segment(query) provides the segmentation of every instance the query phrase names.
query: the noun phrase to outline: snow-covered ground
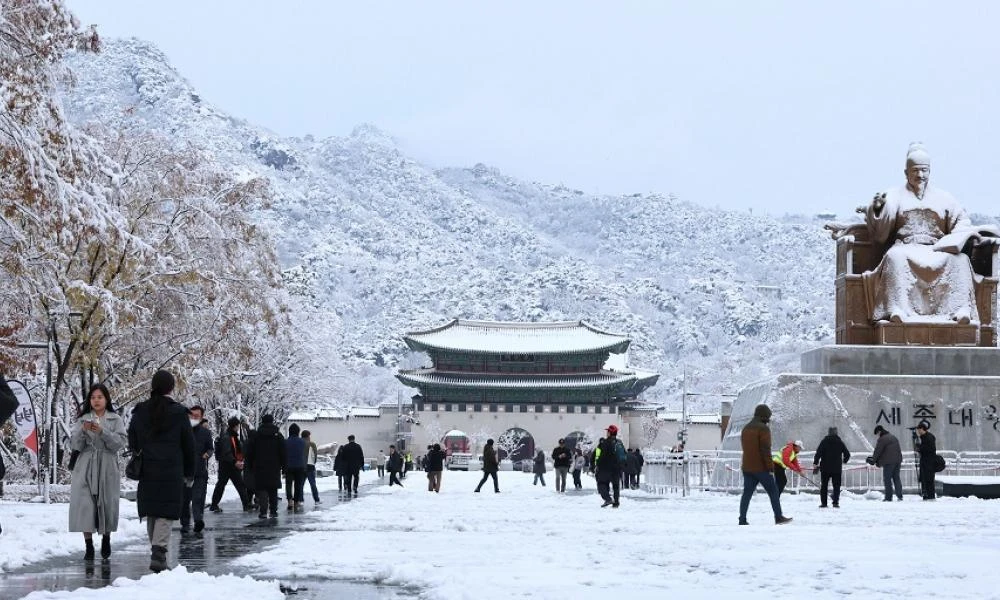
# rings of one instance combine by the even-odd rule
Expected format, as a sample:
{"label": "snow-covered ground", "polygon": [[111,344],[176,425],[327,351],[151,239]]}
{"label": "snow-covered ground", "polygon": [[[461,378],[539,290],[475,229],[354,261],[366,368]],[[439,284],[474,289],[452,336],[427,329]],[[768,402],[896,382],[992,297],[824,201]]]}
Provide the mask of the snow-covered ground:
{"label": "snow-covered ground", "polygon": [[119,577],[108,587],[96,589],[81,588],[76,590],[55,592],[39,591],[26,595],[23,600],[50,600],[66,598],[81,599],[122,600],[173,600],[193,598],[253,598],[257,600],[285,600],[277,581],[258,581],[248,577],[238,577],[231,575],[214,577],[204,573],[190,573],[181,565],[172,570],[134,580]]}
{"label": "snow-covered ground", "polygon": [[[185,589],[202,598],[219,593],[279,598],[278,584],[267,579],[326,578],[396,585],[424,599],[601,598],[623,593],[632,600],[682,594],[685,600],[704,598],[895,598],[924,593],[957,600],[1000,598],[995,573],[1000,544],[993,527],[1000,517],[1000,502],[943,498],[929,503],[909,495],[902,503],[845,494],[840,509],[819,509],[816,495],[783,495],[784,512],[796,519],[789,526],[774,526],[766,496],[760,493],[751,503],[749,528],[736,526],[739,497],[707,493],[658,499],[643,492],[626,491],[620,509],[601,508],[592,477],[584,477],[585,492],[555,493],[552,473],[547,474],[548,487],[532,486],[530,474],[501,472],[501,494],[494,494],[488,483],[479,495],[473,492],[479,473],[445,472],[440,495],[426,492],[426,475],[417,471],[405,479],[405,488],[371,487],[358,499],[303,515],[304,529],[263,552],[236,561],[262,581],[190,573],[181,568],[133,581],[120,579],[109,589],[33,594],[28,598],[186,598]],[[79,551],[79,534],[64,533],[65,505],[2,503],[0,509],[5,531],[0,540],[0,566],[8,570],[30,560]],[[123,502],[123,536],[141,537],[143,530],[134,517],[134,504]],[[333,477],[319,480],[322,488],[336,486]],[[365,472],[363,482],[375,477]]]}
{"label": "snow-covered ground", "polygon": [[927,594],[954,599],[1000,598],[995,571],[1000,549],[994,526],[1000,516],[1000,502],[971,499],[942,499],[927,503],[912,495],[899,502],[845,495],[839,509],[819,509],[817,495],[783,495],[784,512],[795,520],[789,525],[775,527],[766,495],[760,494],[751,503],[749,528],[737,526],[739,496],[706,493],[657,500],[643,492],[626,492],[620,509],[601,509],[592,478],[585,477],[586,493],[556,494],[550,472],[547,487],[532,486],[530,474],[501,473],[501,494],[494,494],[488,484],[479,495],[473,492],[479,473],[445,472],[440,495],[426,492],[426,477],[418,471],[405,480],[406,488],[380,487],[345,506],[311,514],[312,524],[268,550],[237,561],[265,577],[324,577],[406,586],[428,599],[605,598],[623,594],[631,599],[660,599],[683,593],[683,598],[895,598]]}
{"label": "snow-covered ground", "polygon": [[[82,555],[84,547],[82,533],[68,533],[69,486],[59,486],[53,497],[61,500],[48,504],[38,502],[23,502],[6,499],[0,500],[0,524],[4,528],[0,538],[0,573],[17,569],[31,563],[59,556]],[[112,534],[112,547],[121,547],[129,543],[145,540],[147,536],[146,523],[139,521],[136,503],[122,498],[119,507],[119,524],[117,532]],[[238,495],[231,483],[226,489],[222,502],[238,500]],[[320,490],[336,487],[336,478],[317,479]],[[9,485],[6,490],[34,489],[32,486]],[[209,482],[208,497],[210,499],[215,482],[214,478]],[[206,520],[212,518],[206,509]]]}
{"label": "snow-covered ground", "polygon": [[[49,504],[3,500],[0,503],[0,523],[4,529],[0,537],[0,572],[12,571],[30,563],[57,556],[78,554],[82,556],[84,547],[82,533],[68,533],[68,503],[55,503]],[[112,534],[113,547],[145,539],[147,534],[145,523],[139,522],[134,501],[121,500],[118,532]]]}

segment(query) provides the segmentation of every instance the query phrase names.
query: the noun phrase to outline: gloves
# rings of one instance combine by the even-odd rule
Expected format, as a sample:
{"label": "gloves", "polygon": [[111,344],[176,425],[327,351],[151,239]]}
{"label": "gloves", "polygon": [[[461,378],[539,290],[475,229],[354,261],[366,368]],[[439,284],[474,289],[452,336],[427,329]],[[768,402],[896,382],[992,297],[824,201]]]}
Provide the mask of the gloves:
{"label": "gloves", "polygon": [[865,462],[870,465],[875,465],[875,461],[872,455],[868,457],[866,457]]}
{"label": "gloves", "polygon": [[185,478],[185,486],[188,488],[193,488],[194,478]]}

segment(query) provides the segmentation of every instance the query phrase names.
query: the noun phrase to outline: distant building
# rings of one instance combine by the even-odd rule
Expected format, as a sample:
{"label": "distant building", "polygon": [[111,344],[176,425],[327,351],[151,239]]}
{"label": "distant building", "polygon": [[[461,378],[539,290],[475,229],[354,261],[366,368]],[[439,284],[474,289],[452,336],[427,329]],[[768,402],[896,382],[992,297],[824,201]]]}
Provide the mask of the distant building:
{"label": "distant building", "polygon": [[[393,443],[417,456],[424,454],[428,445],[441,442],[447,451],[479,453],[487,438],[494,438],[505,457],[516,462],[531,457],[540,447],[548,454],[562,437],[571,445],[593,445],[611,423],[620,427],[619,437],[630,447],[670,448],[677,443],[681,417],[641,402],[641,393],[655,384],[660,374],[628,366],[627,355],[630,342],[628,336],[607,332],[582,321],[543,323],[521,323],[454,320],[437,328],[406,333],[403,339],[412,350],[428,354],[430,367],[398,371],[397,379],[418,392],[401,402],[387,402],[377,407],[293,413],[287,420],[313,432],[313,441],[345,443],[347,434],[354,434],[370,458]],[[722,436],[719,415],[689,415],[687,449],[715,450]]]}
{"label": "distant building", "polygon": [[548,451],[562,438],[586,444],[595,442],[609,424],[619,425],[622,439],[629,441],[629,424],[622,420],[619,408],[656,383],[659,374],[628,367],[625,358],[630,342],[627,336],[603,331],[585,322],[521,323],[456,320],[434,329],[407,333],[403,339],[412,350],[427,353],[432,363],[428,368],[400,371],[397,376],[401,382],[420,391],[412,400],[422,425],[413,429],[413,443],[421,448],[436,441],[440,432],[465,432],[471,447],[479,449],[487,437],[516,436],[520,442],[509,457],[516,461],[533,455],[536,443]]}

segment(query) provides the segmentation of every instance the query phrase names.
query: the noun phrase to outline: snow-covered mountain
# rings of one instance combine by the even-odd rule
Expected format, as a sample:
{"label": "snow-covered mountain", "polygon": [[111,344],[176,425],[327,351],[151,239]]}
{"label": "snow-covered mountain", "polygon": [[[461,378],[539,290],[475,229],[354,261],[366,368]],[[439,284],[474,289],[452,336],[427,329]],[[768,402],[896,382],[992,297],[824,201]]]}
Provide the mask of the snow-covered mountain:
{"label": "snow-covered mountain", "polygon": [[[728,392],[772,372],[797,368],[797,352],[832,339],[834,247],[819,220],[790,220],[709,209],[667,195],[595,196],[564,187],[518,181],[484,165],[435,171],[403,154],[387,134],[365,124],[343,139],[285,138],[227,114],[203,99],[156,48],[139,40],[107,41],[101,54],[72,57],[76,83],[64,93],[69,114],[80,126],[95,121],[110,127],[136,125],[167,135],[179,145],[194,145],[243,178],[261,174],[272,180],[275,199],[258,217],[272,228],[290,291],[298,298],[299,310],[310,310],[332,357],[382,383],[370,386],[373,402],[388,392],[394,367],[423,363],[423,357],[409,357],[400,334],[456,318],[511,320],[582,319],[632,337],[631,363],[662,372],[661,382],[647,397],[677,403],[683,367],[688,368],[688,390]],[[701,397],[705,408],[717,408],[719,398]]]}

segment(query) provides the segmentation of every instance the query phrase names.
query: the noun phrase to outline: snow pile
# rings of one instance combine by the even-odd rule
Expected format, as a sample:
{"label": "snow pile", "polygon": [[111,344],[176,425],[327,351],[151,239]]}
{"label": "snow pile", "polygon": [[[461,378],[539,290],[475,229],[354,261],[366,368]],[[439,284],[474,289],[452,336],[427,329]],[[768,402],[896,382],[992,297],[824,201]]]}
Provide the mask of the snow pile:
{"label": "snow pile", "polygon": [[819,509],[816,495],[784,495],[783,511],[796,520],[788,526],[775,527],[766,496],[757,496],[750,505],[750,527],[737,527],[739,497],[702,493],[686,498],[655,499],[644,492],[626,491],[620,509],[600,508],[592,477],[584,477],[585,492],[556,493],[549,472],[548,487],[532,486],[529,474],[501,473],[501,494],[494,494],[488,483],[480,494],[472,493],[480,473],[444,472],[441,494],[427,493],[425,475],[417,471],[404,479],[405,488],[383,487],[334,510],[314,514],[304,530],[268,550],[236,561],[267,577],[320,577],[400,586],[418,590],[421,598],[449,600],[517,598],[606,598],[623,592],[633,599],[659,599],[682,593],[684,598],[841,598],[848,594],[866,598],[896,598],[942,589],[950,599],[979,599],[991,596],[994,559],[1000,546],[990,529],[978,526],[1000,518],[1000,503],[970,499],[943,499],[927,503],[908,495],[904,502],[885,503],[854,495],[842,496],[840,509]]}
{"label": "snow pile", "polygon": [[33,592],[24,597],[24,600],[44,600],[64,598],[98,598],[102,600],[175,600],[179,598],[253,598],[257,600],[283,600],[284,596],[277,582],[258,581],[248,577],[238,577],[233,575],[213,576],[199,572],[190,573],[181,565],[171,570],[145,576],[137,580],[118,578],[108,587],[98,589],[80,588],[76,590],[55,592],[41,591]]}
{"label": "snow pile", "polygon": [[[68,532],[68,513],[69,507],[68,503],[50,504],[0,501],[0,523],[3,527],[3,532],[0,536],[0,573],[19,568],[26,564],[57,556],[72,554],[83,555],[84,545],[82,534]],[[135,503],[121,500],[118,531],[112,534],[113,547],[147,537],[145,524],[139,522]]]}

